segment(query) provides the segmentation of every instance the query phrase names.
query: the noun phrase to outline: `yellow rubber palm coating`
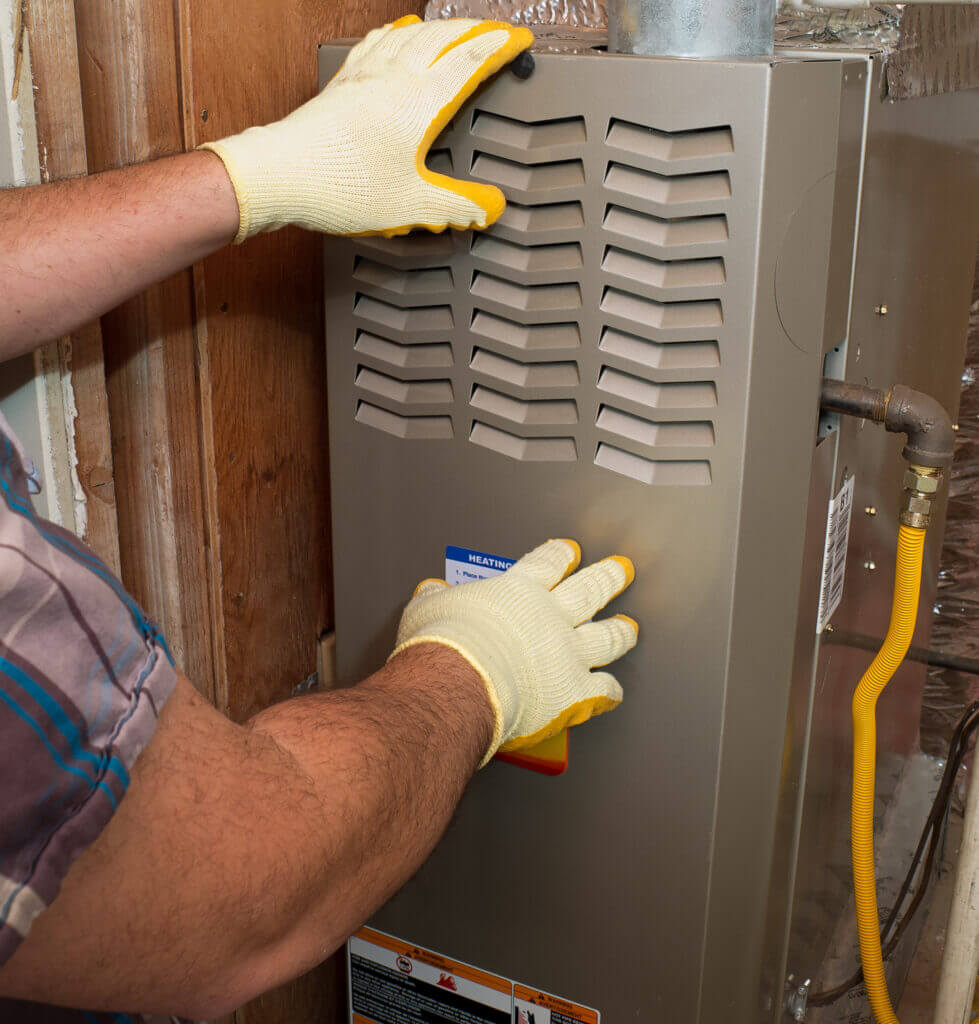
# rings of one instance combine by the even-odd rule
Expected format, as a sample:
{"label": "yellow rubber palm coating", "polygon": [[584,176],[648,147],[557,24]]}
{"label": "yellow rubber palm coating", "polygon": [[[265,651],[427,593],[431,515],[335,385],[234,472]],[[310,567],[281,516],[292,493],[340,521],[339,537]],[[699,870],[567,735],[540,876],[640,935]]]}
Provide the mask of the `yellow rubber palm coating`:
{"label": "yellow rubber palm coating", "polygon": [[559,541],[569,546],[572,550],[573,556],[564,574],[558,582],[560,582],[577,569],[581,563],[582,553],[581,548],[578,542],[574,540],[566,538],[558,538]]}
{"label": "yellow rubber palm coating", "polygon": [[625,615],[592,622],[592,616],[631,582],[635,572],[629,559],[614,555],[575,573],[582,552],[576,542],[553,538],[519,559],[509,570],[495,577],[450,588],[437,581],[424,581],[402,614],[395,654],[414,644],[440,643],[456,651],[474,668],[482,680],[494,713],[494,734],[483,761],[484,765],[500,747],[505,751],[527,750],[571,726],[615,708],[622,700],[622,690],[614,676],[598,669],[622,656],[637,644],[638,626]]}
{"label": "yellow rubber palm coating", "polygon": [[[431,64],[432,68],[464,43],[493,31],[505,30],[509,37],[506,43],[482,62],[448,104],[444,106],[428,128],[416,153],[416,169],[420,177],[431,184],[464,197],[485,211],[485,216],[481,223],[458,224],[450,223],[449,227],[464,230],[471,227],[483,229],[496,222],[505,210],[506,202],[502,191],[495,186],[464,181],[434,172],[425,166],[425,160],[432,145],[459,109],[481,84],[510,62],[519,54],[533,45],[534,35],[529,29],[515,27],[503,22],[485,21],[469,30],[458,39],[447,45]],[[383,231],[384,236],[391,237],[407,233],[416,228],[422,228],[437,233],[443,231],[446,225],[415,223]]]}
{"label": "yellow rubber palm coating", "polygon": [[484,228],[498,219],[506,206],[502,192],[493,185],[455,179],[429,170],[424,164],[432,143],[478,86],[533,43],[531,30],[503,22],[454,19],[423,22],[412,14],[371,32],[350,51],[344,64],[324,90],[281,121],[202,146],[221,158],[233,185],[240,213],[236,241],[290,224],[348,237],[403,235],[418,227],[439,233],[447,228]]}
{"label": "yellow rubber palm coating", "polygon": [[426,578],[418,583],[412,595],[416,596],[429,590],[436,589],[443,587],[448,587],[449,585],[444,579],[438,578]]}
{"label": "yellow rubber palm coating", "polygon": [[635,580],[635,568],[633,562],[628,558],[624,556],[615,555],[611,556],[611,560],[618,562],[622,567],[626,574],[626,580],[625,587],[628,587]]}
{"label": "yellow rubber palm coating", "polygon": [[613,618],[619,619],[630,625],[638,638],[639,632],[639,626],[636,620],[629,616],[618,612]]}
{"label": "yellow rubber palm coating", "polygon": [[619,707],[621,700],[607,697],[593,697],[572,704],[538,731],[527,735],[521,735],[505,742],[498,748],[505,752],[513,752],[528,749],[538,745],[563,730],[583,723],[591,719]]}
{"label": "yellow rubber palm coating", "polygon": [[882,646],[858,684],[852,703],[854,741],[851,816],[851,851],[856,912],[864,981],[874,1016],[878,1024],[898,1024],[887,990],[881,947],[874,861],[874,832],[873,828],[876,744],[875,703],[906,655],[914,632],[919,598],[925,531],[902,525],[899,530],[892,611],[887,633]]}

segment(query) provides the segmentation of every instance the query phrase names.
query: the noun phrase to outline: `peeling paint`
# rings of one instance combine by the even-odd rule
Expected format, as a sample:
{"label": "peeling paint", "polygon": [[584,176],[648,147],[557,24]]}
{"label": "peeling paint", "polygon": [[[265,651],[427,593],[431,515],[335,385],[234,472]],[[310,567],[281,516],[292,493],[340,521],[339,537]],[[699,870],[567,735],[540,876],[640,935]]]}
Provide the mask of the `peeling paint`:
{"label": "peeling paint", "polygon": [[70,477],[71,493],[74,515],[74,530],[80,537],[85,537],[87,530],[87,498],[78,473],[79,461],[76,446],[76,422],[78,414],[72,375],[72,350],[70,338],[62,342],[62,361],[60,378],[65,422],[65,430]]}
{"label": "peeling paint", "polygon": [[49,368],[44,357],[45,349],[37,349],[34,354],[34,362],[35,368],[34,385],[41,435],[41,445],[42,479],[44,479],[50,519],[56,523],[70,529],[70,524],[66,524],[58,487],[56,485],[56,462],[54,448],[52,443],[51,414],[47,390],[47,372]]}
{"label": "peeling paint", "polygon": [[13,172],[12,185],[23,185],[27,183],[26,169],[24,164],[25,132],[18,103],[11,98],[15,93],[14,87],[15,49],[15,16],[20,7],[20,0],[0,0],[0,68],[3,100],[8,110],[9,135],[7,139],[0,139],[0,147],[8,149]]}

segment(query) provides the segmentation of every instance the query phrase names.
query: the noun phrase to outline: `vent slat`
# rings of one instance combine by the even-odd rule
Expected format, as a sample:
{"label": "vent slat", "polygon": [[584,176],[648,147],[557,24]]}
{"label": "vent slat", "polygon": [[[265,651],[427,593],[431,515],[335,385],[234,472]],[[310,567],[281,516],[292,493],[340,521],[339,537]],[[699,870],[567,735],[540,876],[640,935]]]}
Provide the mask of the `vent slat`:
{"label": "vent slat", "polygon": [[418,268],[437,264],[444,265],[451,258],[455,248],[455,237],[449,232],[434,234],[425,232],[391,238],[377,237],[355,239],[354,244],[358,250],[389,266],[404,269]]}
{"label": "vent slat", "polygon": [[606,189],[665,206],[726,200],[731,196],[730,174],[724,171],[689,174],[665,175],[613,162],[608,165],[605,180]]}
{"label": "vent slat", "polygon": [[717,288],[725,283],[724,261],[720,258],[661,260],[607,245],[602,262],[602,269],[608,273],[631,280],[639,284],[661,289]]}
{"label": "vent slat", "polygon": [[668,132],[613,118],[609,123],[606,140],[609,146],[635,153],[640,156],[666,162],[703,159],[728,156],[734,152],[732,128],[724,126]]}
{"label": "vent slat", "polygon": [[354,307],[354,314],[364,320],[404,334],[423,335],[433,333],[445,334],[452,331],[454,323],[451,305],[427,306],[403,308],[358,292],[355,298]]}
{"label": "vent slat", "polygon": [[518,149],[531,150],[563,146],[576,146],[585,143],[587,136],[584,118],[579,116],[538,121],[526,122],[484,111],[475,111],[472,124],[472,135],[477,138]]}
{"label": "vent slat", "polygon": [[382,397],[400,404],[416,404],[420,405],[451,404],[454,399],[452,384],[448,379],[403,381],[361,365],[356,372],[355,385],[363,390],[370,391]]}
{"label": "vent slat", "polygon": [[650,247],[669,249],[685,247],[720,246],[727,242],[729,236],[726,216],[714,215],[668,219],[610,204],[606,209],[603,224],[605,230]]}
{"label": "vent slat", "polygon": [[450,416],[403,416],[363,401],[359,401],[355,417],[358,422],[370,426],[404,440],[447,440],[453,437],[452,422]]}
{"label": "vent slat", "polygon": [[577,450],[574,438],[570,437],[523,437],[476,420],[473,423],[469,438],[471,442],[519,461],[575,461],[577,457]]}
{"label": "vent slat", "polygon": [[504,189],[513,189],[527,194],[550,193],[581,187],[586,183],[583,161],[577,159],[533,164],[524,164],[477,151],[474,155],[471,171],[474,177],[495,184]]}
{"label": "vent slat", "polygon": [[403,369],[447,368],[453,365],[452,347],[450,343],[427,343],[405,344],[394,342],[363,330],[357,332],[354,349],[359,353]]}
{"label": "vent slat", "polygon": [[569,361],[534,363],[523,363],[477,347],[473,351],[470,367],[474,370],[509,384],[527,388],[568,388],[576,386],[579,382],[579,374],[577,364]]}
{"label": "vent slat", "polygon": [[671,342],[665,343],[647,340],[606,326],[602,331],[599,348],[603,351],[622,359],[631,361],[651,369],[690,370],[717,367],[720,362],[718,342],[714,341]]}
{"label": "vent slat", "polygon": [[583,264],[581,243],[570,243],[535,245],[524,245],[490,235],[480,234],[474,236],[471,249],[475,257],[511,270],[537,273],[577,271]]}
{"label": "vent slat", "polygon": [[481,385],[475,385],[470,403],[473,407],[519,424],[531,426],[558,426],[578,423],[577,405],[573,400],[524,400],[515,398]]}
{"label": "vent slat", "polygon": [[582,204],[576,201],[544,204],[537,206],[530,206],[508,201],[506,208],[493,229],[502,228],[529,235],[562,232],[572,232],[580,230],[584,224],[584,216]]}
{"label": "vent slat", "polygon": [[596,419],[596,425],[603,430],[650,447],[713,447],[715,439],[713,424],[708,421],[675,421],[659,422],[646,419],[603,404]]}
{"label": "vent slat", "polygon": [[598,446],[594,461],[596,465],[647,484],[673,486],[702,486],[711,484],[710,463],[706,460],[656,460],[644,458],[601,441]]}
{"label": "vent slat", "polygon": [[452,292],[453,287],[453,276],[450,267],[427,268],[410,270],[398,269],[371,259],[356,257],[353,276],[355,280],[365,285],[380,289],[406,299],[417,300]]}
{"label": "vent slat", "polygon": [[717,405],[716,385],[711,382],[666,382],[656,383],[606,366],[602,368],[599,375],[598,389],[650,408],[661,409],[680,409],[711,408]]}
{"label": "vent slat", "polygon": [[472,333],[522,350],[531,351],[577,348],[581,343],[579,326],[576,322],[531,324],[522,324],[481,310],[475,309],[471,329]]}
{"label": "vent slat", "polygon": [[722,324],[722,308],[719,300],[664,302],[637,296],[608,286],[604,291],[601,306],[603,311],[643,326],[656,329],[687,328],[710,331]]}
{"label": "vent slat", "polygon": [[581,306],[581,291],[578,283],[563,283],[539,285],[523,285],[482,272],[475,272],[470,290],[477,297],[529,314],[576,310]]}

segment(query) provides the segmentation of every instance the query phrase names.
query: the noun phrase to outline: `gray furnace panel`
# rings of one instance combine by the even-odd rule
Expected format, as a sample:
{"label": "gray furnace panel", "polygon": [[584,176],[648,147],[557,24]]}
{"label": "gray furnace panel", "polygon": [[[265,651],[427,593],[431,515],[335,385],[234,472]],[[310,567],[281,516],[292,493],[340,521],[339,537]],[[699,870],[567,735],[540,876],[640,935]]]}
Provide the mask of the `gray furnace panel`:
{"label": "gray furnace panel", "polygon": [[[624,708],[572,733],[569,770],[555,779],[496,763],[478,774],[451,828],[429,862],[371,923],[408,941],[600,1010],[603,1023],[777,1019],[782,980],[760,966],[783,958],[787,905],[769,906],[773,874],[785,873],[797,812],[784,810],[783,752],[792,676],[810,678],[816,645],[813,596],[820,585],[805,534],[811,492],[824,503],[837,439],[830,437],[813,461],[824,352],[845,343],[850,274],[829,267],[852,259],[868,61],[842,58],[707,62],[615,56],[584,50],[537,54],[536,72],[525,82],[505,72],[470,101],[439,140],[427,164],[435,170],[497,183],[509,199],[504,217],[489,232],[325,242],[338,667],[344,683],[375,670],[390,651],[402,606],[418,580],[441,573],[448,544],[514,557],[549,536],[575,536],[589,561],[620,550],[635,559],[638,580],[614,606],[640,620],[641,643],[615,670],[627,693]],[[335,73],[348,46],[321,48],[321,81]]]}

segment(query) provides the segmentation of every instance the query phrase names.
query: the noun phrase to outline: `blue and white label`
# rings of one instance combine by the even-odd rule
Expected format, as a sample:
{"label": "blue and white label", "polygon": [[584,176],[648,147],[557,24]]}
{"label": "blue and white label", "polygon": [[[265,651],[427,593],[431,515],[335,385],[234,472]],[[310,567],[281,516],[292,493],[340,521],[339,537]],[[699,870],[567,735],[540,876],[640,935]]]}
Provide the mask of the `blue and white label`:
{"label": "blue and white label", "polygon": [[449,586],[486,579],[500,574],[515,564],[515,559],[455,546],[446,546],[445,578]]}

